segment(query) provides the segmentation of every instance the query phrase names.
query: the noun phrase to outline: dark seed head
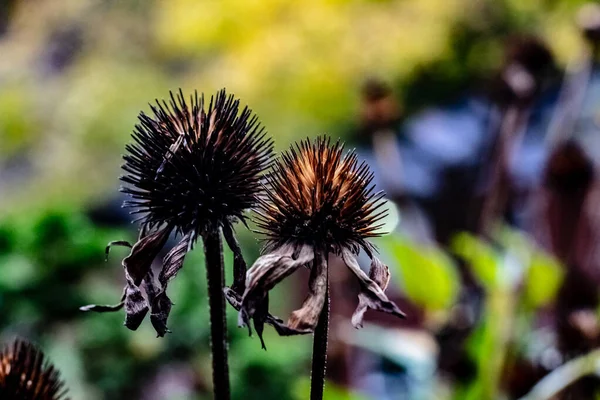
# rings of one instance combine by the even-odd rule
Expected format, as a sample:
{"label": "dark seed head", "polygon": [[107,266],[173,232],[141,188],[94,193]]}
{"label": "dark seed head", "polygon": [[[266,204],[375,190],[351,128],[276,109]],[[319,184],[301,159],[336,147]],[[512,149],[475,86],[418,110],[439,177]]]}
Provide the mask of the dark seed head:
{"label": "dark seed head", "polygon": [[17,340],[11,345],[6,347],[0,354],[0,398],[8,400],[65,400],[66,391],[57,371],[45,358],[41,352],[29,343]]}
{"label": "dark seed head", "polygon": [[373,247],[366,239],[379,236],[378,229],[382,226],[378,223],[386,214],[386,210],[380,210],[384,204],[382,192],[375,193],[372,173],[364,162],[359,163],[354,152],[344,153],[343,145],[339,141],[333,145],[329,138],[321,137],[312,142],[308,139],[299,143],[276,161],[273,171],[267,175],[268,192],[265,199],[261,199],[258,209],[258,225],[261,231],[266,237],[268,248],[277,247],[286,243],[307,244],[336,252],[345,247],[357,252],[361,247],[369,253]]}
{"label": "dark seed head", "polygon": [[193,94],[187,102],[181,91],[176,95],[171,93],[169,103],[156,101],[156,105],[152,106],[153,117],[142,112],[133,134],[134,143],[127,146],[128,154],[124,156],[125,163],[122,168],[128,173],[120,179],[129,185],[121,189],[133,198],[125,204],[142,215],[141,219],[143,226],[169,225],[181,232],[194,232],[198,234],[243,217],[243,211],[254,206],[261,187],[260,181],[262,172],[269,166],[272,155],[272,143],[250,109],[239,110],[239,100],[221,90],[205,104],[204,95]]}

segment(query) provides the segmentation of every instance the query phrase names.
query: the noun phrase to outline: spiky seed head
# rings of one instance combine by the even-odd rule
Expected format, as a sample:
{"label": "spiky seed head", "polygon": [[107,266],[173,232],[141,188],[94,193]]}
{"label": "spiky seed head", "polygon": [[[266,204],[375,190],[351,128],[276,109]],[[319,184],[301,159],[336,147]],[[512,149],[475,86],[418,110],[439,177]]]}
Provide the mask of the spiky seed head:
{"label": "spiky seed head", "polygon": [[125,205],[135,208],[135,213],[141,213],[142,226],[151,226],[168,224],[181,232],[200,234],[207,230],[243,218],[243,211],[255,205],[257,195],[261,189],[261,174],[269,166],[273,151],[272,143],[250,109],[246,107],[240,112],[239,100],[222,90],[212,97],[207,107],[203,95],[193,94],[187,102],[181,90],[177,95],[170,93],[170,103],[157,101],[151,108],[154,115],[149,116],[142,112],[133,134],[134,142],[126,147],[128,154],[124,156],[125,163],[122,168],[128,173],[120,178],[129,185],[121,189],[134,199]]}
{"label": "spiky seed head", "polygon": [[13,344],[6,346],[0,354],[0,398],[8,400],[66,400],[66,390],[57,370],[46,360],[42,352],[28,342],[17,340]]}
{"label": "spiky seed head", "polygon": [[370,253],[373,247],[366,239],[380,235],[379,229],[382,225],[377,223],[386,215],[386,210],[380,210],[384,203],[382,191],[375,194],[372,173],[364,162],[359,163],[356,154],[352,151],[345,154],[343,146],[339,141],[333,145],[328,137],[320,137],[313,141],[309,139],[296,144],[292,149],[286,152],[276,161],[273,169],[266,178],[268,188],[266,196],[262,198],[257,209],[259,230],[266,236],[267,248],[274,248],[287,243],[307,244],[330,251],[338,252],[343,248],[351,248],[356,254],[361,248]]}

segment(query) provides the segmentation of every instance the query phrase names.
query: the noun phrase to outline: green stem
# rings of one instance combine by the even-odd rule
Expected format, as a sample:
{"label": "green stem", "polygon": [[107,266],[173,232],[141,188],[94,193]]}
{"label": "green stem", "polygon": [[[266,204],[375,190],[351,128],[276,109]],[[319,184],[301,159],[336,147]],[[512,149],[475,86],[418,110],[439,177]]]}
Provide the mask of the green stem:
{"label": "green stem", "polygon": [[209,301],[211,341],[211,345],[213,372],[213,386],[214,398],[220,400],[226,400],[230,399],[230,391],[227,348],[227,336],[225,302],[223,291],[224,285],[224,268],[222,242],[220,232],[217,230],[203,234],[203,239],[205,255],[205,265],[207,273],[207,281]]}

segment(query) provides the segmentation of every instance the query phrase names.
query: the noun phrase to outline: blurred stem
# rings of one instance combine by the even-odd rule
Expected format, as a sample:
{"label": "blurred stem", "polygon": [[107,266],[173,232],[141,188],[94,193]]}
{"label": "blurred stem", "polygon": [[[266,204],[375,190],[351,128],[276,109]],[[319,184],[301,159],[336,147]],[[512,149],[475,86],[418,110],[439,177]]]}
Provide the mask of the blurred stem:
{"label": "blurred stem", "polygon": [[[326,287],[325,299],[314,334],[311,380],[310,400],[319,400],[323,399],[323,394],[325,382],[329,326],[330,299],[328,273],[326,266]],[[319,268],[316,264],[318,261],[316,256],[313,268]],[[325,258],[326,265],[328,256],[326,253]]]}
{"label": "blurred stem", "polygon": [[509,174],[509,161],[511,153],[515,151],[517,143],[520,139],[518,132],[524,128],[529,116],[529,108],[521,104],[514,104],[507,107],[503,114],[499,129],[498,136],[491,157],[491,171],[489,188],[484,198],[481,211],[479,223],[479,232],[485,237],[491,237],[494,225],[498,218],[501,218],[505,209],[510,187]]}
{"label": "blurred stem", "polygon": [[220,231],[216,230],[207,233],[203,235],[203,239],[205,255],[205,265],[207,273],[207,281],[209,301],[211,340],[212,363],[213,367],[213,391],[215,399],[226,400],[230,399],[229,373],[228,368],[227,343],[225,300],[223,292],[224,282],[224,271],[223,252]]}
{"label": "blurred stem", "polygon": [[567,67],[558,102],[549,125],[546,142],[550,149],[571,138],[574,133],[578,115],[581,111],[593,69],[595,49],[585,47],[579,57],[573,58]]}
{"label": "blurred stem", "polygon": [[584,377],[592,374],[596,372],[600,366],[600,348],[589,353],[566,363],[556,369],[547,375],[536,384],[528,394],[519,400],[542,400],[551,399],[561,391],[571,384]]}

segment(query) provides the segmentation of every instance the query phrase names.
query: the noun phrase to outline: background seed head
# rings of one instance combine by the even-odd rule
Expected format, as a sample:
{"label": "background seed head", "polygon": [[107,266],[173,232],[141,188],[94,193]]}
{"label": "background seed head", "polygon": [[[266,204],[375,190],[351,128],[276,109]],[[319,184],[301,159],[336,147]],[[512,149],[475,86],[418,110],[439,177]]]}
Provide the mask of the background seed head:
{"label": "background seed head", "polygon": [[8,400],[66,400],[65,395],[64,383],[60,379],[59,372],[49,363],[38,349],[29,343],[18,340],[5,348],[0,354],[0,398]]}

